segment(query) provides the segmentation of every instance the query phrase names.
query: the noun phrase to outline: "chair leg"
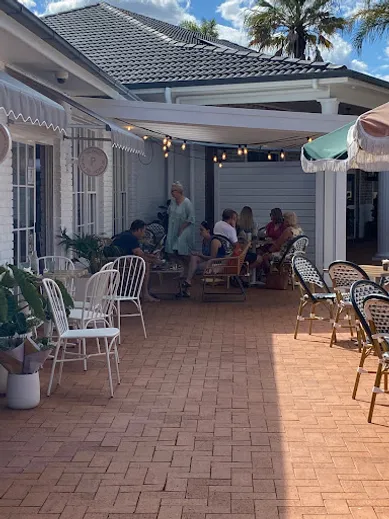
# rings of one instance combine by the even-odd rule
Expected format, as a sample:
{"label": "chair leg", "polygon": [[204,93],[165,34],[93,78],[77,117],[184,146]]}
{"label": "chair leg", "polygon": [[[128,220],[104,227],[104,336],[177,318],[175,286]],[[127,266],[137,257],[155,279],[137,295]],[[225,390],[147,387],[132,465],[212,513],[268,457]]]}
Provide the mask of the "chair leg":
{"label": "chair leg", "polygon": [[312,335],[313,320],[315,317],[315,303],[312,303],[311,308],[310,314],[310,318],[311,318],[309,322],[309,335]]}
{"label": "chair leg", "polygon": [[138,306],[141,319],[144,333],[144,337],[147,339],[147,335],[143,313],[141,303],[139,300],[137,306]]}
{"label": "chair leg", "polygon": [[339,322],[340,317],[341,313],[341,307],[338,305],[336,312],[335,318],[333,324],[333,328],[330,341],[330,346],[331,348],[336,341],[336,329]]}
{"label": "chair leg", "polygon": [[120,374],[119,369],[119,363],[120,361],[118,352],[117,347],[117,340],[115,337],[113,344],[114,352],[115,364],[117,376],[118,384],[122,383],[121,382]]}
{"label": "chair leg", "polygon": [[82,345],[82,355],[84,356],[83,363],[84,371],[87,371],[87,357],[86,359],[87,352],[86,343],[86,339],[82,339],[81,343]]}
{"label": "chair leg", "polygon": [[300,321],[299,319],[302,315],[302,311],[304,306],[303,301],[300,300],[299,307],[296,319],[296,322],[294,335],[294,339],[297,339],[297,335],[298,335]]}
{"label": "chair leg", "polygon": [[112,398],[114,395],[113,387],[112,374],[110,361],[110,357],[108,344],[108,340],[106,337],[104,340],[104,344],[106,352],[106,356],[108,375],[109,380],[110,394]]}
{"label": "chair leg", "polygon": [[379,391],[380,393],[380,384],[382,373],[382,367],[381,363],[379,363],[374,384],[372,391],[372,395],[371,400],[368,417],[368,423],[371,423],[375,404],[376,396]]}
{"label": "chair leg", "polygon": [[62,384],[61,383],[64,361],[66,353],[67,341],[65,340],[62,350],[61,360],[59,368],[58,381],[58,385]]}
{"label": "chair leg", "polygon": [[357,372],[356,378],[352,395],[352,399],[355,399],[356,397],[358,387],[364,364],[367,355],[366,353],[367,349],[365,345],[363,345],[359,364]]}
{"label": "chair leg", "polygon": [[348,322],[350,331],[351,338],[355,337],[354,336],[354,329],[352,317],[351,310],[349,309],[347,309]]}
{"label": "chair leg", "polygon": [[121,344],[121,303],[119,299],[117,302],[117,323],[119,331],[120,331],[119,336],[119,344]]}
{"label": "chair leg", "polygon": [[239,276],[236,277],[236,278],[240,289],[243,296],[243,301],[245,301],[247,296],[242,282]]}
{"label": "chair leg", "polygon": [[55,368],[57,361],[61,345],[61,341],[59,338],[56,348],[52,363],[52,365],[50,377],[47,392],[47,396],[49,397],[51,393],[51,390],[53,382],[55,370]]}

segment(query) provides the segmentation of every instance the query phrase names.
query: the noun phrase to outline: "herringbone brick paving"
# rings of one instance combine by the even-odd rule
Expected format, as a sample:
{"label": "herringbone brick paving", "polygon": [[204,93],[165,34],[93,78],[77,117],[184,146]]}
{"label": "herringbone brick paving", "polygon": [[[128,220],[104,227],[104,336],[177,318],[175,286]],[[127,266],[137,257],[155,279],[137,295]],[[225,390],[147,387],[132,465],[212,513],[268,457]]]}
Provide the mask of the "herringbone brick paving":
{"label": "herringbone brick paving", "polygon": [[[0,414],[0,519],[299,519],[389,519],[389,440],[387,395],[378,395],[373,425],[366,421],[373,375],[362,376],[357,402],[350,398],[359,356],[355,347],[343,334],[340,344],[330,350],[328,324],[319,324],[310,338],[304,323],[299,341],[293,341],[293,328],[297,305],[297,291],[275,292],[251,289],[247,303],[202,303],[198,301],[166,301],[146,307],[146,320],[149,338],[144,340],[139,322],[134,318],[125,324],[123,342],[120,348],[122,384],[117,388],[113,399],[108,398],[107,376],[103,362],[91,361],[88,372],[83,374],[81,365],[65,366],[62,386],[49,398],[43,396],[40,407],[30,411],[10,411],[3,402]],[[47,387],[48,362],[41,376],[43,390]],[[374,358],[369,365],[375,367]]]}

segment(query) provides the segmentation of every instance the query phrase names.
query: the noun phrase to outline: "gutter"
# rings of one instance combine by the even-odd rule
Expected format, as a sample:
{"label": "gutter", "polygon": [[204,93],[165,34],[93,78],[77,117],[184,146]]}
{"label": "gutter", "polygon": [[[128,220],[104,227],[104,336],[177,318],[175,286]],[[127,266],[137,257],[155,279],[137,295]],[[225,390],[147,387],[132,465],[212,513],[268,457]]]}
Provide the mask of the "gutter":
{"label": "gutter", "polygon": [[344,69],[313,73],[312,74],[302,73],[269,76],[257,76],[242,78],[223,78],[217,79],[170,81],[141,83],[125,84],[126,88],[129,90],[147,89],[183,87],[198,86],[205,86],[233,84],[262,83],[269,83],[283,81],[313,80],[320,79],[343,78],[349,78],[358,80],[367,83],[389,90],[389,82],[383,80],[369,75],[344,68]]}
{"label": "gutter", "polygon": [[99,79],[103,80],[127,99],[132,100],[140,100],[137,96],[133,94],[124,86],[120,83],[114,80],[84,55],[48,26],[29,10],[16,0],[0,0],[0,11],[2,11],[29,30],[41,39],[70,59],[76,63],[81,65],[94,75],[99,77]]}

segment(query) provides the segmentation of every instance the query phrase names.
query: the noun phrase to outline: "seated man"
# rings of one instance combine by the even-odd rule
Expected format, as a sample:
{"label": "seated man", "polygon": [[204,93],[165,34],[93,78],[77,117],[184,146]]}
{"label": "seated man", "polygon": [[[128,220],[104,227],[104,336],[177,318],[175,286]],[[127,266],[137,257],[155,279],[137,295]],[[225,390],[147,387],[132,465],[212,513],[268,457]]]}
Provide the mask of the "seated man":
{"label": "seated man", "polygon": [[143,251],[140,246],[140,241],[144,236],[146,228],[146,225],[144,221],[137,219],[132,222],[130,229],[114,237],[112,244],[112,246],[116,247],[121,251],[123,255],[133,255],[138,256],[144,259],[146,263],[146,270],[143,288],[143,292],[144,300],[150,302],[157,302],[159,300],[151,295],[148,291],[150,274],[150,264],[155,263],[158,261],[157,257],[152,254],[148,254]]}
{"label": "seated man", "polygon": [[214,236],[217,235],[223,236],[229,240],[234,247],[238,243],[238,239],[236,230],[236,226],[238,218],[237,212],[231,209],[225,209],[222,214],[222,220],[217,222],[214,227],[213,234]]}

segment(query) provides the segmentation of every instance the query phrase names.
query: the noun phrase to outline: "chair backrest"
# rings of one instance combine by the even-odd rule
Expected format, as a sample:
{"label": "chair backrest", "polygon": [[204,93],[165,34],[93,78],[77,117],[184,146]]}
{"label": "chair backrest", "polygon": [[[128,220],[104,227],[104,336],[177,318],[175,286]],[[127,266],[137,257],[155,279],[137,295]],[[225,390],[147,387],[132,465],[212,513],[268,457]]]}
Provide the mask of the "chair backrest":
{"label": "chair backrest", "polygon": [[46,292],[51,310],[54,323],[60,337],[69,329],[65,306],[63,300],[61,292],[59,287],[55,281],[46,277],[43,281],[43,286]]}
{"label": "chair backrest", "polygon": [[[364,311],[372,333],[384,334],[389,336],[389,297],[382,295],[370,295],[365,298],[364,303]],[[376,352],[379,357],[382,352],[381,346]]]}
{"label": "chair backrest", "polygon": [[113,269],[109,270],[105,269],[93,275],[88,281],[85,292],[85,296],[81,319],[85,322],[99,321],[104,320],[106,316],[112,316],[119,283],[120,276],[118,271]]}
{"label": "chair backrest", "polygon": [[349,291],[354,282],[361,280],[368,280],[369,278],[365,271],[360,267],[356,264],[348,261],[334,261],[329,265],[328,272],[332,282],[334,289],[340,290],[345,292]]}
{"label": "chair backrest", "polygon": [[[62,256],[44,256],[39,258],[38,259],[38,272],[42,274],[46,271],[50,272],[65,271],[74,271],[75,267],[74,262],[70,259],[66,257]],[[74,298],[75,292],[75,281],[74,277],[64,277],[59,275],[58,278],[64,285],[69,294]]]}
{"label": "chair backrest", "polygon": [[123,256],[116,259],[113,265],[113,269],[119,271],[120,277],[119,285],[117,295],[124,298],[139,298],[143,283],[146,270],[146,263],[142,257],[131,255],[129,256]]}
{"label": "chair backrest", "polygon": [[295,237],[289,241],[285,250],[280,260],[279,265],[282,266],[286,262],[290,262],[295,254],[305,254],[307,248],[309,244],[309,240],[308,236],[304,235],[300,235]]}
{"label": "chair backrest", "polygon": [[108,270],[112,270],[113,264],[114,262],[112,261],[107,263],[101,267],[100,272]]}
{"label": "chair backrest", "polygon": [[234,246],[233,245],[231,241],[226,237],[222,235],[217,234],[213,235],[211,239],[211,244],[213,240],[218,240],[221,244],[225,251],[225,256],[228,256],[232,254]]}
{"label": "chair backrest", "polygon": [[354,282],[351,287],[350,292],[350,299],[361,326],[367,337],[372,341],[371,332],[364,309],[364,302],[366,298],[373,295],[388,296],[388,294],[383,287],[372,281],[363,279]]}
{"label": "chair backrest", "polygon": [[157,248],[161,249],[163,247],[166,236],[165,229],[161,224],[155,222],[147,225],[146,227],[144,240],[143,241],[144,249],[150,252],[154,252]]}
{"label": "chair backrest", "polygon": [[323,277],[320,273],[316,267],[306,256],[300,254],[294,256],[292,260],[292,267],[297,278],[302,288],[312,300],[313,298],[313,294],[311,288],[312,285],[320,289],[321,292],[330,293],[330,291]]}

